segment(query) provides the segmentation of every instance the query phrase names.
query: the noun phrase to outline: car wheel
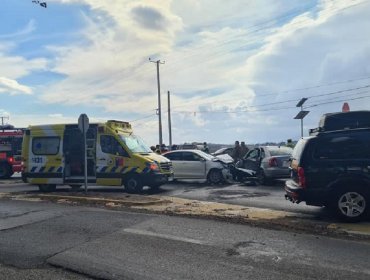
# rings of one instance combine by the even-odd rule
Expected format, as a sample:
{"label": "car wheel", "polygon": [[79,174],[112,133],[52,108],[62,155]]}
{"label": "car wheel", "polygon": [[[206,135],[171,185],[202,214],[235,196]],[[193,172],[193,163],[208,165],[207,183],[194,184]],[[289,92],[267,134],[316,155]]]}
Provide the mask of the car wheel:
{"label": "car wheel", "polygon": [[139,193],[142,191],[143,187],[141,181],[138,176],[132,175],[125,179],[124,183],[125,189],[128,193]]}
{"label": "car wheel", "polygon": [[6,179],[10,178],[13,174],[11,166],[7,165],[9,164],[2,163],[4,164],[0,164],[0,179]]}
{"label": "car wheel", "polygon": [[259,185],[267,185],[271,184],[271,179],[267,178],[263,170],[261,169],[257,174],[257,181]]}
{"label": "car wheel", "polygon": [[217,184],[223,181],[223,176],[221,170],[215,169],[213,169],[209,171],[208,175],[208,179],[209,183],[213,184]]}
{"label": "car wheel", "polygon": [[54,192],[56,189],[56,185],[52,184],[40,184],[39,186],[39,190],[42,192]]}
{"label": "car wheel", "polygon": [[369,203],[369,194],[361,189],[357,188],[354,189],[346,188],[337,192],[334,200],[332,201],[331,206],[332,210],[334,210],[338,217],[346,221],[350,222],[354,222],[362,220],[368,213]]}

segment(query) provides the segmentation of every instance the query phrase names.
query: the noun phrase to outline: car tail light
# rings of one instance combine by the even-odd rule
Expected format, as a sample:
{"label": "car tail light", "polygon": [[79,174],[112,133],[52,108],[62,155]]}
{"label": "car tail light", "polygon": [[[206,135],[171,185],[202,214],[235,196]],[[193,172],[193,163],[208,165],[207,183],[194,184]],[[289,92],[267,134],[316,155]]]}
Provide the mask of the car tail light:
{"label": "car tail light", "polygon": [[299,181],[299,185],[303,188],[307,187],[306,186],[306,180],[304,172],[304,169],[302,167],[298,167],[298,173],[297,171]]}
{"label": "car tail light", "polygon": [[9,157],[8,160],[9,165],[10,164],[14,163],[14,157]]}
{"label": "car tail light", "polygon": [[269,166],[270,167],[277,167],[278,165],[278,163],[276,158],[273,157],[269,159],[269,164],[268,162]]}

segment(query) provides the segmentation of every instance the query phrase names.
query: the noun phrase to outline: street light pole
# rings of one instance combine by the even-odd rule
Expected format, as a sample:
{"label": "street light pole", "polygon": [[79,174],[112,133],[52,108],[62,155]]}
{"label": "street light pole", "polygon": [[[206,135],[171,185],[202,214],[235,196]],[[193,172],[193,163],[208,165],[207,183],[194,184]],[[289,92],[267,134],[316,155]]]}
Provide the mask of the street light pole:
{"label": "street light pole", "polygon": [[303,138],[303,118],[310,112],[308,111],[304,111],[303,108],[303,104],[309,99],[307,98],[303,98],[297,103],[296,107],[300,107],[301,108],[300,112],[296,115],[294,119],[300,119],[301,121],[301,138]]}
{"label": "street light pole", "polygon": [[161,109],[161,104],[160,87],[160,83],[159,66],[160,64],[164,64],[166,62],[161,62],[160,60],[154,61],[152,61],[149,57],[149,61],[155,63],[156,63],[157,71],[157,79],[158,97],[158,111],[159,129],[159,145],[163,145],[162,128]]}
{"label": "street light pole", "polygon": [[170,98],[170,91],[168,91],[168,117],[169,133],[169,146],[172,147],[172,136],[171,119]]}

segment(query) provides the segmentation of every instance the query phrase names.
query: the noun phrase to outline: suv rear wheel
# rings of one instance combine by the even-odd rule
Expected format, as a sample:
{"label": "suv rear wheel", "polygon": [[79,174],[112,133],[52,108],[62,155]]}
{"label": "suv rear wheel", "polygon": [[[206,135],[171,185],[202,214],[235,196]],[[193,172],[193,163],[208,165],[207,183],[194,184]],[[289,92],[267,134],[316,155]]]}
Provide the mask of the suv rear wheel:
{"label": "suv rear wheel", "polygon": [[369,205],[369,194],[359,188],[345,188],[338,191],[331,205],[333,209],[339,217],[345,220],[350,222],[354,222],[362,220],[368,213]]}

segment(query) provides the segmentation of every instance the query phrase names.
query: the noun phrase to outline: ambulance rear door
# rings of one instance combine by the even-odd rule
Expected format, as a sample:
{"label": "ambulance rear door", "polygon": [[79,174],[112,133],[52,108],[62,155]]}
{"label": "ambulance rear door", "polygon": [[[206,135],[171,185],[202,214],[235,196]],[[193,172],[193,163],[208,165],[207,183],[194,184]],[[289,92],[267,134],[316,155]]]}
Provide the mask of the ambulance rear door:
{"label": "ambulance rear door", "polygon": [[29,173],[27,177],[29,178],[29,183],[36,184],[63,184],[63,172],[64,166],[62,150],[62,137],[60,132],[58,135],[57,131],[50,126],[46,126],[41,129],[30,130],[30,134],[31,140],[29,144],[29,150],[28,167]]}

